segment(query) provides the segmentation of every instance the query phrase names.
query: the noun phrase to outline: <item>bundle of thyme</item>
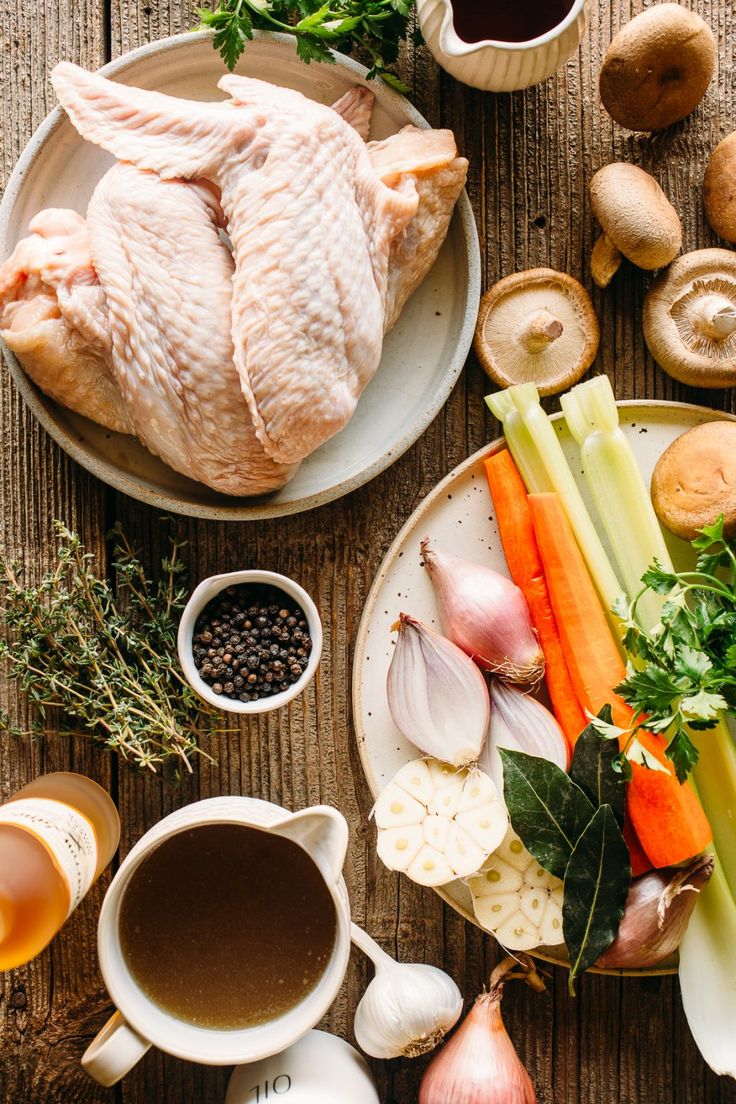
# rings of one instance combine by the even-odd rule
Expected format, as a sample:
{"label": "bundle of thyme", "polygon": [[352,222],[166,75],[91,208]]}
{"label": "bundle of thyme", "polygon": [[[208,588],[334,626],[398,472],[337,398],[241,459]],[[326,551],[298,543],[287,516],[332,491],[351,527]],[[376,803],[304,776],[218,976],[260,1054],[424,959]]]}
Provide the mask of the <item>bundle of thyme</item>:
{"label": "bundle of thyme", "polygon": [[170,536],[168,555],[163,558],[159,580],[150,582],[119,524],[113,531],[116,590],[93,570],[94,555],[86,551],[78,536],[57,521],[58,563],[36,586],[25,586],[15,566],[0,558],[0,589],[3,593],[0,621],[6,628],[6,639],[0,641],[0,658],[7,660],[10,676],[18,681],[37,711],[32,732],[42,734],[50,709],[73,718],[77,727],[62,732],[89,735],[143,769],[154,771],[166,761],[174,760],[177,767],[191,771],[200,733],[210,730],[217,713],[198,698],[179,671],[176,648],[177,616],[186,598],[181,552],[185,542],[176,535]]}

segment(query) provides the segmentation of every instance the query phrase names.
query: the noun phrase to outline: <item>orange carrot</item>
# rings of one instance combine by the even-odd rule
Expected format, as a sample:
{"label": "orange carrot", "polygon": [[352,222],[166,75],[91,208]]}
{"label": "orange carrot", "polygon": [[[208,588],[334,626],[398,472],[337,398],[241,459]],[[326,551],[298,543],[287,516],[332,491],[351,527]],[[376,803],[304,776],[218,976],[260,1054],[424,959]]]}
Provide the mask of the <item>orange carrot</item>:
{"label": "orange carrot", "polygon": [[[612,690],[625,676],[624,664],[558,496],[554,494],[539,494],[528,497],[539,552],[542,559],[551,603],[573,683],[582,708],[595,716],[606,702],[611,705],[614,721],[620,728],[629,729],[633,719],[632,709]],[[640,729],[636,735],[643,747],[667,769],[659,772],[632,762],[632,777],[627,789],[627,814],[644,852],[653,865],[659,868],[680,863],[702,851],[712,839],[710,827],[694,791],[688,784],[680,785],[666,756],[664,739]],[[626,734],[621,737],[621,748],[629,741]]]}
{"label": "orange carrot", "polygon": [[625,816],[622,832],[623,836],[629,850],[633,877],[637,877],[646,872],[652,869],[652,864],[645,853],[628,816]]}
{"label": "orange carrot", "polygon": [[553,711],[567,740],[569,754],[586,721],[573,687],[549,599],[542,561],[538,550],[525,487],[509,451],[503,449],[485,460],[484,464],[506,560],[512,579],[525,595],[545,660],[545,676]]}

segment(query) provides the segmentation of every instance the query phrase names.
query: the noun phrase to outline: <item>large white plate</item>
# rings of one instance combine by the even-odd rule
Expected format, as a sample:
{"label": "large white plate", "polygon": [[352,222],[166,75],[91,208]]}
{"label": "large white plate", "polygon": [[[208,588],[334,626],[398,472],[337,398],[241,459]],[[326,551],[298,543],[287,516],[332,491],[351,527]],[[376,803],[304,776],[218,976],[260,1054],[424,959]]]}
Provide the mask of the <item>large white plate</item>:
{"label": "large white plate", "polygon": [[[502,438],[471,456],[435,487],[412,514],[389,549],[367,599],[357,636],[353,670],[353,711],[358,747],[371,791],[374,798],[402,765],[418,755],[416,749],[397,731],[389,712],[386,694],[386,678],[396,636],[390,629],[402,610],[430,625],[438,626],[438,618],[431,584],[422,566],[419,550],[420,540],[427,535],[455,556],[482,563],[508,575],[483,466],[483,459],[505,445]],[[682,432],[703,421],[728,418],[732,416],[687,404],[632,402],[619,404],[621,426],[632,444],[639,466],[648,485],[654,465],[665,448]],[[460,880],[438,889],[440,896],[467,919],[476,924],[469,890]],[[554,424],[586,502],[591,505],[580,471],[577,448],[560,414]],[[667,536],[675,563],[684,548],[681,541]],[[551,951],[537,955],[552,961],[564,961],[562,956]],[[668,966],[638,973],[672,973],[675,967]]]}
{"label": "large white plate", "polygon": [[[231,499],[173,472],[131,437],[112,433],[58,406],[30,383],[16,358],[3,346],[6,361],[28,405],[52,437],[83,466],[114,487],[157,508],[217,519],[255,519],[298,512],[335,499],[368,481],[395,461],[420,435],[443,406],[461,370],[470,347],[480,291],[480,265],[477,233],[468,197],[463,193],[436,265],[405,308],[395,328],[386,337],[380,369],[362,396],[355,415],[345,430],[307,459],[289,484],[274,495],[256,499]],[[0,257],[5,258],[26,232],[29,220],[43,207],[71,207],[84,214],[94,186],[113,161],[107,154],[81,139],[58,107],[33,135],[12,176],[0,207]],[[207,33],[193,32],[146,45],[105,66],[101,72],[121,82],[193,99],[214,100],[224,98],[215,85],[225,71]],[[352,86],[364,82],[365,68],[340,55],[336,65],[304,64],[296,58],[292,37],[258,33],[243,55],[237,71],[298,89],[315,100],[331,104]],[[378,80],[368,83],[376,98],[371,137],[382,138],[409,124],[428,126],[420,114],[403,98]],[[330,233],[329,212],[325,212],[325,233]]]}

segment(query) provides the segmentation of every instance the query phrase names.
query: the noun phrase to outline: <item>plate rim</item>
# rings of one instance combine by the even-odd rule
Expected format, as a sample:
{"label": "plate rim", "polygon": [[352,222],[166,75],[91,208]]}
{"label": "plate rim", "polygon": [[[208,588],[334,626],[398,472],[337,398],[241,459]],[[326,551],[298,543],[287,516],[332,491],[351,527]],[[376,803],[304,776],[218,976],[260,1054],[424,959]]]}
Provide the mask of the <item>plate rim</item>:
{"label": "plate rim", "polygon": [[[367,752],[367,742],[361,719],[361,707],[363,700],[358,660],[365,654],[368,624],[378,600],[382,584],[395,560],[396,555],[409,532],[445,489],[482,459],[499,451],[505,446],[505,437],[502,433],[457,465],[426,494],[407,518],[384,555],[367,595],[356,634],[351,676],[352,718],[355,737],[366,783],[373,799],[377,798],[379,792]],[[681,410],[696,411],[707,420],[721,420],[736,421],[736,415],[696,403],[667,400],[632,399],[615,401],[618,410]],[[621,977],[648,977],[673,975],[678,972],[677,964],[637,970],[590,967],[587,973]],[[432,887],[433,891],[458,914],[496,942],[492,934],[480,926],[474,915],[458,905],[442,887]],[[569,963],[533,949],[530,954],[535,958],[564,969],[569,969]],[[557,423],[565,418],[561,410],[549,416],[552,422]]]}
{"label": "plate rim", "polygon": [[[453,219],[458,218],[464,243],[468,278],[464,317],[453,354],[449,359],[440,382],[411,428],[362,471],[293,502],[273,503],[236,498],[232,505],[183,502],[167,493],[140,485],[137,480],[104,458],[95,456],[78,439],[73,429],[67,429],[49,415],[40,396],[41,392],[27,375],[16,355],[1,341],[3,359],[24,401],[37,421],[62,450],[88,472],[113,489],[156,509],[179,515],[221,521],[255,521],[303,513],[336,500],[366,484],[393,465],[421,437],[443,408],[460,376],[470,353],[481,290],[481,258],[478,231],[469,198],[465,187],[457,202]],[[0,203],[0,251],[7,252],[7,233],[14,204],[46,141],[55,134],[66,118],[64,110],[58,105],[42,121],[30,137],[13,169]],[[125,53],[95,70],[107,77],[115,76],[149,55],[161,55],[205,43],[211,48],[212,30],[195,30],[155,40]],[[429,123],[409,100],[382,82],[381,93],[387,103],[399,105],[412,123],[424,129],[429,128]],[[333,51],[338,66],[347,70],[355,79],[355,83],[371,86],[366,80],[367,68],[346,55]],[[275,32],[255,31],[253,41],[275,42],[293,48],[293,36]]]}

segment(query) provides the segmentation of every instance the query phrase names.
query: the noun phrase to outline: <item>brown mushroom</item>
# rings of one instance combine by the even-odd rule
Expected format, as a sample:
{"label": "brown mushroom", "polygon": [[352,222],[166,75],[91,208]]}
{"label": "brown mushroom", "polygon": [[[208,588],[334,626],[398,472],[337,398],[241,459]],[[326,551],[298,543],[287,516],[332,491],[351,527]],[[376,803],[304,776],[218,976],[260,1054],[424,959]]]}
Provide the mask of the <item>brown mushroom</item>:
{"label": "brown mushroom", "polygon": [[600,338],[598,320],[586,290],[570,275],[543,268],[519,272],[502,279],[486,292],[481,301],[474,342],[475,351],[484,369],[494,382],[503,387],[526,382],[534,382],[542,395],[555,393],[577,382],[594,361]]}
{"label": "brown mushroom", "polygon": [[646,295],[643,316],[644,335],[652,356],[667,373],[683,383],[708,388],[736,386],[736,252],[713,248],[695,251],[679,257],[655,282]]}
{"label": "brown mushroom", "polygon": [[663,267],[672,261],[681,248],[682,230],[679,216],[654,178],[642,169],[629,163],[617,162],[608,165],[596,172],[590,184],[590,197],[593,212],[604,232],[594,246],[591,259],[592,275],[599,288],[607,286],[620,265],[623,255],[640,268],[651,270]]}
{"label": "brown mushroom", "polygon": [[707,167],[703,183],[703,200],[707,219],[712,229],[722,238],[730,242],[736,242],[736,131],[722,140],[716,147],[712,154]]}
{"label": "brown mushroom", "polygon": [[651,486],[652,500],[658,518],[667,529],[684,540],[692,541],[703,527],[714,523],[722,514],[724,519],[724,534],[730,539],[736,536],[736,422],[717,420],[695,426],[677,438],[660,457],[654,469]]}
{"label": "brown mushroom", "polygon": [[599,79],[599,90],[603,105],[616,122],[630,130],[651,131],[667,127],[691,113],[703,98],[713,73],[716,59],[716,44],[712,31],[700,16],[675,2],[654,5],[630,21],[613,39],[606,53]]}

